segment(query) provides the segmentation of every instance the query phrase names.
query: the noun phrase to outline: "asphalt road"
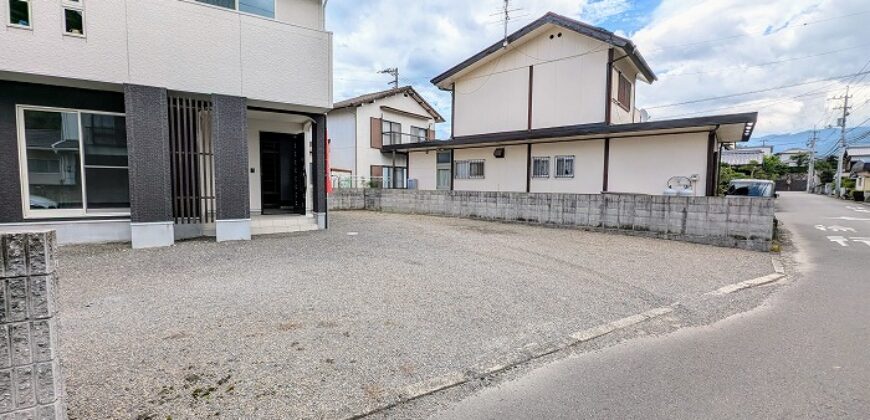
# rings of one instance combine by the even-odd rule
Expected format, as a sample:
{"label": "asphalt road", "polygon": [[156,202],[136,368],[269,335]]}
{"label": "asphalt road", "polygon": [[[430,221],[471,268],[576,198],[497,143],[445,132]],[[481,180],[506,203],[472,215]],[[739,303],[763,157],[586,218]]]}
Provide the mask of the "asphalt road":
{"label": "asphalt road", "polygon": [[794,283],[778,292],[763,307],[704,328],[685,329],[666,336],[630,341],[601,351],[564,359],[542,367],[515,381],[487,389],[439,413],[440,418],[590,418],[870,418],[870,207],[799,193],[785,193],[778,202],[778,217],[792,236],[797,251]]}

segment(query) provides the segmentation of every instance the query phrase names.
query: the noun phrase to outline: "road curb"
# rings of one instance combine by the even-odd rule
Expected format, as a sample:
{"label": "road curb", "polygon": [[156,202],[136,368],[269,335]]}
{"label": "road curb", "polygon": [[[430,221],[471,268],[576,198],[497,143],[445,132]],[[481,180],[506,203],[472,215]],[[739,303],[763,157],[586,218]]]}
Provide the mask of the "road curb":
{"label": "road curb", "polygon": [[777,282],[785,278],[785,275],[777,272],[769,275],[733,284],[722,287],[706,294],[710,296],[721,296],[734,293],[743,290],[761,286]]}
{"label": "road curb", "polygon": [[537,345],[530,346],[537,350],[531,351],[523,357],[504,364],[497,364],[478,369],[473,369],[467,373],[454,372],[406,386],[400,391],[398,401],[358,414],[352,415],[347,419],[361,419],[390,409],[411,401],[462,385],[474,380],[496,374],[557,352],[610,334],[674,312],[673,307],[660,307],[646,312],[634,315],[571,334],[567,339],[541,346]]}

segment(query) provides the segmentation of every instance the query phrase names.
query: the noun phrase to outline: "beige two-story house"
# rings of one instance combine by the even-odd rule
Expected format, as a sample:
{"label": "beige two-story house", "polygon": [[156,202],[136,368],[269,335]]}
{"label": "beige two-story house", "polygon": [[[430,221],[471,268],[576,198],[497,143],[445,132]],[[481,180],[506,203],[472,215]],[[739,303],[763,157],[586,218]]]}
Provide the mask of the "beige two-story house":
{"label": "beige two-story house", "polygon": [[591,193],[610,192],[659,194],[676,189],[683,195],[713,195],[716,191],[719,156],[722,145],[749,141],[758,114],[722,115],[674,120],[648,121],[636,105],[636,84],[656,82],[655,74],[632,42],[605,30],[556,14],[548,14],[434,78],[432,82],[453,96],[452,137],[448,140],[384,146],[385,152],[398,151],[409,155],[409,176],[420,189],[435,190],[570,193]]}
{"label": "beige two-story house", "polygon": [[339,188],[375,187],[379,188],[400,189],[407,187],[408,175],[407,154],[395,150],[385,151],[383,146],[417,143],[435,139],[435,125],[446,120],[411,85],[379,92],[370,93],[338,102],[328,114],[328,128],[330,139],[330,171],[334,187]]}

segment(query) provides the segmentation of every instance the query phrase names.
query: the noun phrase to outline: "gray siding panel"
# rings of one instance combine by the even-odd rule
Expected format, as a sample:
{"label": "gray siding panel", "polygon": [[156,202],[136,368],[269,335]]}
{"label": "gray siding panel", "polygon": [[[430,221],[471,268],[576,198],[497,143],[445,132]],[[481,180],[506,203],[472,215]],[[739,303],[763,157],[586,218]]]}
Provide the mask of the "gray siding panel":
{"label": "gray siding panel", "polygon": [[219,95],[212,95],[213,111],[212,115],[215,169],[217,220],[233,220],[250,218],[249,180],[248,171],[249,164],[247,138],[247,98]]}
{"label": "gray siding panel", "polygon": [[131,211],[131,222],[136,223],[164,222],[173,220],[172,202],[167,90],[162,88],[133,85],[124,85],[124,96],[127,112],[126,120],[129,163]]}

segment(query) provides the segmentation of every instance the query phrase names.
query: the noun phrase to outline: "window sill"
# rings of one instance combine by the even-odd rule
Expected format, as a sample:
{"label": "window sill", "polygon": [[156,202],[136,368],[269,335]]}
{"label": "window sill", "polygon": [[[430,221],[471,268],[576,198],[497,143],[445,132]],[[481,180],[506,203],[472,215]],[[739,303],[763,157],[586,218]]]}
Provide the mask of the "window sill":
{"label": "window sill", "polygon": [[66,33],[62,34],[66,37],[74,38],[79,39],[86,39],[86,35],[84,34]]}
{"label": "window sill", "polygon": [[43,211],[37,210],[35,211],[29,211],[25,214],[24,219],[26,221],[42,221],[59,219],[64,220],[87,220],[109,218],[130,218],[131,216],[130,212],[95,212],[83,213],[79,211],[57,211],[49,210]]}
{"label": "window sill", "polygon": [[12,24],[10,23],[6,25],[9,28],[17,29],[22,30],[33,31],[33,29],[32,25],[28,26],[16,24]]}

